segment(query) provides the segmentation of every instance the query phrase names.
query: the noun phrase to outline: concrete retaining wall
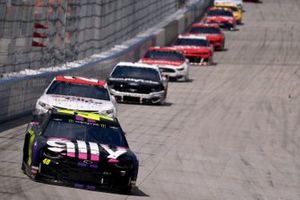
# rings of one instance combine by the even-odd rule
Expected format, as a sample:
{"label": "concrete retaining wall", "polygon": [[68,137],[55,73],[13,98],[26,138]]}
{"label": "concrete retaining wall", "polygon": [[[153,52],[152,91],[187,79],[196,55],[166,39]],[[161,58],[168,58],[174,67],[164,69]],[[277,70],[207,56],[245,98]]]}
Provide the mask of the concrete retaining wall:
{"label": "concrete retaining wall", "polygon": [[70,75],[75,75],[98,78],[99,79],[105,79],[115,65],[120,61],[137,61],[146,51],[149,47],[155,45],[162,46],[167,44],[174,40],[178,34],[183,32],[186,28],[190,26],[192,22],[200,17],[203,13],[207,6],[211,4],[211,0],[198,0],[193,4],[188,6],[186,10],[173,14],[170,18],[144,33],[131,40],[124,43],[129,47],[118,50],[113,54],[106,57],[103,57],[86,64],[78,68],[64,71],[47,73],[9,80],[0,80],[0,94],[1,98],[0,105],[0,122],[6,121],[15,118],[31,113],[34,108],[36,100],[42,93],[54,76],[59,74]]}

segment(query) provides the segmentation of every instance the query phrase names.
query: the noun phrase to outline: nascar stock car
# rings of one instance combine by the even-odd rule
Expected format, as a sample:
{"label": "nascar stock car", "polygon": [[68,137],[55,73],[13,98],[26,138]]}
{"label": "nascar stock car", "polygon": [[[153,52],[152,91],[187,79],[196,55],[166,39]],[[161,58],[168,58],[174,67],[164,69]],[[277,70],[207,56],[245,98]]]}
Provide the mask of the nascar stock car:
{"label": "nascar stock car", "polygon": [[218,8],[214,7],[211,8],[210,7],[202,21],[205,23],[213,23],[220,24],[218,25],[222,28],[225,28],[231,30],[236,30],[236,25],[237,23],[232,11]]}
{"label": "nascar stock car", "polygon": [[214,0],[214,4],[223,3],[228,3],[233,4],[237,6],[242,10],[243,10],[243,0]]}
{"label": "nascar stock car", "polygon": [[167,47],[150,47],[144,56],[139,62],[157,66],[163,74],[169,77],[169,80],[182,80],[187,81],[189,80],[188,75],[189,77],[189,62],[184,56],[184,55],[177,51],[173,49],[171,49]]}
{"label": "nascar stock car", "polygon": [[206,36],[210,43],[211,44],[212,44],[215,50],[224,50],[225,44],[225,36],[218,24],[211,24],[199,23],[195,23],[191,25],[193,26],[192,27],[189,33],[189,34],[194,35]]}
{"label": "nascar stock car", "polygon": [[35,114],[40,115],[46,113],[49,109],[56,108],[63,108],[104,114],[112,117],[116,116],[117,112],[117,108],[115,99],[110,93],[106,85],[106,82],[102,80],[83,78],[84,77],[58,76],[57,75],[46,89],[41,97],[37,100]]}
{"label": "nascar stock car", "polygon": [[237,24],[241,24],[242,22],[242,9],[237,6],[237,5],[231,3],[227,3],[227,2],[225,3],[215,3],[215,7],[218,8],[226,10],[228,10],[232,11],[234,17],[237,23]]}
{"label": "nascar stock car", "polygon": [[130,192],[135,185],[138,172],[138,161],[136,155],[131,151],[129,147],[123,131],[117,119],[104,115],[92,113],[60,109],[55,109],[48,112],[29,124],[25,136],[23,150],[22,168],[23,172],[33,180],[91,190],[98,190],[102,188],[112,188],[121,190],[123,192]]}
{"label": "nascar stock car", "polygon": [[177,39],[172,47],[175,50],[183,53],[186,58],[189,59],[190,63],[200,65],[212,65],[213,63],[213,47],[208,40],[206,36],[202,36],[189,34],[182,34],[184,35],[179,35]]}
{"label": "nascar stock car", "polygon": [[168,83],[168,79],[161,74],[158,67],[142,63],[120,62],[115,66],[107,80],[107,84],[113,96],[114,95],[117,101],[122,102],[135,102],[142,103],[163,104],[167,96]]}

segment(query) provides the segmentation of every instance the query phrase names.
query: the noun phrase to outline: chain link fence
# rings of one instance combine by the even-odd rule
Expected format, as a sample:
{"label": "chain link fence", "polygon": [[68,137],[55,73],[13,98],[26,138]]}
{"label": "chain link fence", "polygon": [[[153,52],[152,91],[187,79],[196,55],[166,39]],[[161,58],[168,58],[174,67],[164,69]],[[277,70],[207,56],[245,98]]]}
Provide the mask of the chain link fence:
{"label": "chain link fence", "polygon": [[102,52],[123,41],[132,38],[138,33],[159,22],[164,18],[176,11],[182,2],[177,0],[69,0],[0,0],[0,75],[7,73],[20,71],[26,69],[36,69],[58,65],[65,62],[84,58],[96,53]]}

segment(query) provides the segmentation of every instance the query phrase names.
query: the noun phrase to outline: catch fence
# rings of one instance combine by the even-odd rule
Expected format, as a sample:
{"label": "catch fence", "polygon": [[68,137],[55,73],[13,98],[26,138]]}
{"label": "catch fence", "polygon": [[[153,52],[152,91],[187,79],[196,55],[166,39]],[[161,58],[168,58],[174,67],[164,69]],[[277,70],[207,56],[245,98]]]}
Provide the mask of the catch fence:
{"label": "catch fence", "polygon": [[123,41],[133,37],[138,33],[150,27],[177,10],[182,1],[176,0],[70,0],[0,0],[0,73],[1,77],[5,73],[17,72],[26,69],[36,69],[58,65],[67,61],[71,61],[85,58],[93,54],[102,52]]}

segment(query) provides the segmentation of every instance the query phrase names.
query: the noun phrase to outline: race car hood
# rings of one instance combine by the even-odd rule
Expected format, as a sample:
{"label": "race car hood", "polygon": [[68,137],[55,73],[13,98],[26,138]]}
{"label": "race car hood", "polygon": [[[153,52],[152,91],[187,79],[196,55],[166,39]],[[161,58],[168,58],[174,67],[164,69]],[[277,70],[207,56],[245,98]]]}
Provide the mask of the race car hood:
{"label": "race car hood", "polygon": [[193,35],[202,36],[206,36],[209,41],[217,41],[223,38],[223,35],[221,34],[205,34],[199,33],[201,34],[195,34]]}
{"label": "race car hood", "polygon": [[77,110],[91,112],[99,112],[111,109],[113,109],[114,106],[112,102],[105,100],[101,100],[88,98],[60,95],[53,95],[43,94],[38,101],[42,102],[53,108],[53,107],[60,108],[64,108],[73,110]]}
{"label": "race car hood", "polygon": [[143,63],[154,65],[163,66],[178,67],[182,67],[182,65],[183,65],[185,61],[177,61],[163,60],[159,60],[146,58],[142,58],[141,61]]}
{"label": "race car hood", "polygon": [[179,51],[183,52],[184,53],[190,52],[199,53],[204,53],[211,52],[211,48],[209,47],[192,46],[187,46],[186,45],[182,46],[172,46],[175,48]]}
{"label": "race car hood", "polygon": [[87,167],[87,166],[95,168],[103,166],[103,163],[108,164],[114,165],[116,164],[125,166],[127,164],[131,164],[126,162],[132,161],[133,153],[129,148],[125,147],[120,147],[112,145],[86,141],[80,140],[70,140],[63,138],[51,138],[41,137],[43,154],[48,158],[53,159],[66,159],[77,164],[77,166],[82,167]]}
{"label": "race car hood", "polygon": [[233,21],[234,19],[234,17],[219,16],[213,16],[209,17],[206,17],[205,21],[209,21],[220,22],[226,22]]}
{"label": "race car hood", "polygon": [[123,78],[109,78],[107,83],[110,88],[119,91],[127,91],[135,93],[141,93],[148,94],[154,91],[159,91],[163,88],[161,88],[161,83],[159,82],[150,81],[146,80],[139,79]]}

